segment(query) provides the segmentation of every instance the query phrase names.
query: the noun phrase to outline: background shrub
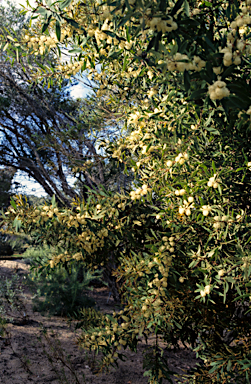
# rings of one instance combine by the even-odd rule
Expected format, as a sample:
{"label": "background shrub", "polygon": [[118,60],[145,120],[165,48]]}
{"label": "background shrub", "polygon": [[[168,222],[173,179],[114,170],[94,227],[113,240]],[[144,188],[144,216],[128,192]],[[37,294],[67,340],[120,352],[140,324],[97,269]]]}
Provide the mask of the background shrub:
{"label": "background shrub", "polygon": [[74,315],[79,309],[89,307],[95,306],[95,301],[86,294],[88,290],[91,290],[90,283],[94,280],[99,280],[102,271],[91,272],[87,268],[85,264],[72,261],[66,264],[61,264],[51,269],[49,262],[52,256],[58,251],[51,247],[45,245],[44,247],[35,248],[31,248],[26,251],[24,256],[28,258],[31,264],[31,270],[28,280],[36,294],[33,299],[34,305],[34,309],[44,314],[48,313],[51,315]]}

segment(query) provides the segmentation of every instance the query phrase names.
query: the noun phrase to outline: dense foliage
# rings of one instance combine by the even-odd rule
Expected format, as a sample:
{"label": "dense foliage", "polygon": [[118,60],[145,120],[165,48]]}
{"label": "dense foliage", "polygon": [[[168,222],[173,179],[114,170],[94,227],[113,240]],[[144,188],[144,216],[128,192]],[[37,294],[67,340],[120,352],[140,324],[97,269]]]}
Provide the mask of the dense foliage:
{"label": "dense foliage", "polygon": [[31,264],[28,279],[30,285],[34,292],[33,301],[34,309],[45,314],[66,316],[64,315],[72,315],[81,309],[95,306],[95,300],[87,296],[87,291],[91,289],[90,284],[93,280],[100,279],[100,272],[91,273],[83,263],[72,262],[67,265],[59,265],[52,271],[48,262],[54,250],[47,246],[35,248],[30,248],[24,253],[23,257],[28,258]]}
{"label": "dense foliage", "polygon": [[[114,268],[124,310],[107,317],[105,328],[90,329],[83,335],[82,346],[104,353],[103,368],[123,357],[117,352],[123,347],[135,350],[142,335],[155,334],[156,340],[152,359],[147,359],[150,383],[161,383],[163,378],[170,378],[168,367],[159,347],[159,340],[169,345],[177,345],[179,340],[194,349],[204,362],[188,373],[186,383],[249,383],[251,362],[250,311],[250,278],[251,270],[250,247],[250,108],[251,1],[174,1],[160,0],[152,1],[134,0],[94,2],[65,1],[40,3],[34,12],[39,14],[42,32],[38,34],[32,28],[25,35],[18,52],[24,56],[35,51],[42,55],[50,49],[67,50],[72,54],[71,60],[46,69],[46,76],[52,80],[67,78],[79,72],[98,79],[97,95],[109,104],[118,117],[125,119],[125,137],[103,145],[107,153],[124,166],[124,173],[129,169],[135,174],[135,186],[130,193],[108,193],[101,188],[83,201],[74,201],[71,210],[57,207],[55,201],[41,208],[32,208],[18,196],[5,216],[5,222],[34,235],[55,243],[61,242],[67,250],[49,260],[51,267],[72,260],[83,260],[93,267],[103,264],[106,269]],[[35,70],[37,79],[45,75]]]}

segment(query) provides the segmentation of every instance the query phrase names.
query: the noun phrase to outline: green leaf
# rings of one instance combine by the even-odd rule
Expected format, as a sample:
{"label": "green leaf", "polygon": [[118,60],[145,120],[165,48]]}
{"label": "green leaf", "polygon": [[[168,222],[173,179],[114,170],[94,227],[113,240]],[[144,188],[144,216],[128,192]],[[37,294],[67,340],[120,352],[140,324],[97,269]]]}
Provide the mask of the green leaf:
{"label": "green leaf", "polygon": [[9,44],[9,42],[7,42],[4,47],[3,50],[3,52],[8,48]]}
{"label": "green leaf", "polygon": [[20,220],[16,217],[13,222],[13,226],[15,229],[17,233],[18,231],[21,227],[22,225],[22,221]]}
{"label": "green leaf", "polygon": [[190,88],[190,76],[188,71],[186,69],[184,72],[184,83],[185,89],[187,92]]}
{"label": "green leaf", "polygon": [[249,101],[247,98],[245,103],[239,96],[233,95],[229,94],[231,95],[226,99],[226,104],[228,108],[235,107],[235,108],[246,109],[249,105]]}
{"label": "green leaf", "polygon": [[227,67],[225,71],[222,73],[221,78],[223,80],[233,73],[233,72],[236,68],[236,66],[234,65],[230,65],[232,66]]}
{"label": "green leaf", "polygon": [[15,210],[17,209],[17,207],[15,202],[11,197],[10,203]]}
{"label": "green leaf", "polygon": [[185,13],[189,18],[190,13],[189,4],[187,0],[184,1],[184,7]]}
{"label": "green leaf", "polygon": [[55,195],[53,195],[51,200],[51,204],[54,208],[56,205],[56,200]]}
{"label": "green leaf", "polygon": [[[216,362],[213,368],[210,369],[208,373],[211,374],[212,373],[219,368],[219,366],[221,365]],[[212,362],[211,365],[213,364]],[[216,365],[217,364],[219,365]]]}
{"label": "green leaf", "polygon": [[130,13],[127,14],[126,17],[123,18],[118,25],[117,28],[118,29],[125,24],[126,24],[127,21],[130,20],[133,15],[134,14],[130,12]]}
{"label": "green leaf", "polygon": [[47,30],[50,23],[50,21],[52,17],[52,15],[51,15],[46,23],[43,24],[42,28],[41,33],[43,33]]}
{"label": "green leaf", "polygon": [[150,41],[148,45],[147,50],[148,52],[154,45],[155,47],[156,36],[156,34]]}
{"label": "green leaf", "polygon": [[67,7],[69,6],[72,1],[73,0],[66,0],[59,3],[59,8],[62,10]]}
{"label": "green leaf", "polygon": [[179,25],[183,25],[187,27],[196,27],[200,26],[200,23],[196,20],[188,18],[186,19],[184,19],[180,20]]}
{"label": "green leaf", "polygon": [[208,89],[199,89],[201,90],[197,90],[192,93],[189,99],[190,100],[195,100],[199,99],[206,94],[207,90]]}
{"label": "green leaf", "polygon": [[124,59],[122,70],[123,71],[125,71],[127,64],[127,56],[128,58],[127,54]]}
{"label": "green leaf", "polygon": [[38,13],[46,17],[47,17],[47,15],[48,11],[44,8],[43,7],[39,7],[37,10]]}
{"label": "green leaf", "polygon": [[170,14],[172,16],[174,16],[177,12],[182,6],[184,2],[184,0],[178,0],[175,5]]}
{"label": "green leaf", "polygon": [[60,42],[61,38],[61,27],[59,22],[57,19],[56,24],[56,29],[55,27],[56,31],[56,35],[59,42]]}
{"label": "green leaf", "polygon": [[203,2],[206,6],[211,8],[212,6],[212,4],[210,2],[206,1]]}
{"label": "green leaf", "polygon": [[207,36],[203,36],[203,38],[202,38],[213,51],[214,53],[216,50],[216,48],[209,38]]}
{"label": "green leaf", "polygon": [[71,25],[76,28],[80,28],[80,26],[75,20],[71,19],[65,17],[65,19],[64,17],[65,21]]}
{"label": "green leaf", "polygon": [[69,50],[69,53],[78,53],[82,52],[82,49],[80,48],[75,48],[71,50]]}
{"label": "green leaf", "polygon": [[166,4],[167,6],[166,1],[167,0],[160,0],[160,4],[159,7],[160,11],[165,11],[166,9]]}

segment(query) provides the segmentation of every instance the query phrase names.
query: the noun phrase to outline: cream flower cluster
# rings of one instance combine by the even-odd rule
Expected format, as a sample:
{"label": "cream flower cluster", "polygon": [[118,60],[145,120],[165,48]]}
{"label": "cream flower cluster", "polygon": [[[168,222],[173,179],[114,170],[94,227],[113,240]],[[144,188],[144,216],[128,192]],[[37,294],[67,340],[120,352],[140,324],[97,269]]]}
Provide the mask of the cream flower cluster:
{"label": "cream flower cluster", "polygon": [[148,193],[151,189],[145,184],[141,187],[143,188],[138,188],[134,191],[132,191],[130,192],[130,196],[132,200],[140,199],[140,198]]}
{"label": "cream flower cluster", "polygon": [[158,93],[157,89],[153,87],[149,89],[148,92],[148,98],[151,98]]}
{"label": "cream flower cluster", "polygon": [[175,195],[178,196],[182,196],[186,193],[185,189],[180,189],[182,190],[175,190]]}
{"label": "cream flower cluster", "polygon": [[138,121],[142,116],[142,115],[139,111],[135,111],[137,112],[130,114],[129,118],[128,119],[128,124],[135,124],[135,126],[138,122]]}
{"label": "cream flower cluster", "polygon": [[132,143],[136,141],[137,142],[142,136],[143,135],[141,129],[137,129],[139,130],[132,131],[129,137],[128,138],[129,142],[133,142]]}
{"label": "cream flower cluster", "polygon": [[206,297],[204,296],[209,295],[211,286],[210,285],[206,285],[208,286],[205,286],[204,290],[201,290],[200,293],[201,297]]}
{"label": "cream flower cluster", "polygon": [[251,7],[250,3],[246,6],[248,7],[244,6],[241,8],[242,14],[242,15],[240,14],[237,16],[235,20],[231,22],[230,27],[233,29],[237,29],[238,27],[242,27],[247,25],[251,23],[251,18],[249,14],[247,13],[251,11]]}
{"label": "cream flower cluster", "polygon": [[[214,216],[214,220],[215,222],[213,224],[213,228],[218,229],[224,228],[225,224],[224,221],[226,221],[221,218],[223,217],[218,216]],[[226,219],[227,221],[227,217],[226,215]],[[225,218],[224,215],[223,218]]]}
{"label": "cream flower cluster", "polygon": [[70,78],[71,75],[76,75],[81,69],[84,64],[84,61],[77,61],[79,62],[72,63],[68,63],[63,65],[59,65],[57,68],[59,71],[64,73],[65,78]]}
{"label": "cream flower cluster", "polygon": [[[106,55],[110,49],[110,48],[105,45],[114,46],[118,46],[120,50],[121,49],[131,50],[133,43],[132,41],[129,42],[125,40],[119,40],[115,37],[112,37],[105,32],[108,31],[112,32],[113,30],[113,23],[109,21],[111,19],[107,18],[101,28],[91,25],[89,27],[87,31],[88,35],[88,36],[93,37],[94,35],[98,45],[99,46],[104,42],[103,46],[100,50],[101,55]],[[106,46],[106,49],[104,48]]]}
{"label": "cream flower cluster", "polygon": [[224,81],[218,80],[208,87],[208,91],[210,99],[213,100],[220,100],[225,97],[227,97],[230,95],[230,91],[229,90],[226,86],[226,84]]}
{"label": "cream flower cluster", "polygon": [[176,71],[183,72],[186,70],[193,70],[198,72],[202,70],[202,68],[204,68],[206,64],[207,63],[198,56],[194,56],[192,62],[186,54],[182,54],[178,52],[173,56],[172,60],[169,60],[167,65],[167,69],[170,71]]}
{"label": "cream flower cluster", "polygon": [[190,216],[191,214],[191,209],[194,208],[194,199],[191,195],[188,199],[188,202],[187,200],[183,200],[183,205],[181,206],[179,206],[179,214],[182,215],[186,214],[186,216]]}
{"label": "cream flower cluster", "polygon": [[205,205],[201,207],[202,213],[204,216],[208,216],[212,209],[209,205]]}
{"label": "cream flower cluster", "polygon": [[210,178],[209,179],[208,183],[206,184],[210,187],[212,187],[216,189],[218,186],[220,182],[221,184],[221,179],[217,178],[217,174],[214,174],[214,176]]}
{"label": "cream flower cluster", "polygon": [[54,37],[42,35],[39,37],[25,35],[24,39],[27,44],[28,48],[32,48],[36,51],[35,53],[37,56],[40,52],[40,56],[44,54],[46,50],[50,51],[51,48],[55,48],[57,45],[58,41],[56,37]]}
{"label": "cream flower cluster", "polygon": [[[162,239],[163,243],[164,241],[164,246],[160,247],[159,251],[161,252],[165,250],[168,250],[172,255],[175,251],[175,248],[174,248],[176,244],[175,242],[176,240],[174,236],[167,238],[167,236],[164,236]],[[173,260],[169,258],[166,262],[171,264],[171,260]]]}
{"label": "cream flower cluster", "polygon": [[103,20],[111,20],[113,19],[113,15],[111,14],[112,8],[107,6],[108,5],[103,5],[102,10],[101,8],[101,12],[100,19]]}
{"label": "cream flower cluster", "polygon": [[[232,43],[228,43],[226,47],[224,48],[219,48],[219,52],[224,54],[223,58],[223,62],[224,66],[229,66],[233,64],[237,65],[241,64],[241,59],[240,54],[236,51],[233,52],[233,47]],[[237,49],[239,44],[240,49],[241,48],[240,44],[237,43]]]}
{"label": "cream flower cluster", "polygon": [[170,32],[177,29],[178,27],[177,23],[174,21],[172,16],[168,16],[168,19],[161,19],[160,17],[146,18],[145,21],[145,25],[149,27],[152,31],[156,31],[164,33],[166,32]]}
{"label": "cream flower cluster", "polygon": [[[16,217],[18,213],[19,218],[25,221],[26,224],[33,225],[37,228],[41,226],[46,222],[51,219],[54,227],[60,226],[61,230],[65,233],[67,233],[68,229],[75,229],[75,232],[71,232],[71,238],[70,242],[73,246],[77,246],[81,249],[85,250],[88,254],[92,254],[96,252],[98,248],[103,248],[104,244],[104,238],[108,236],[108,230],[105,228],[92,232],[88,227],[86,218],[92,219],[87,211],[82,214],[70,211],[60,211],[57,207],[46,205],[42,207],[34,209],[34,208],[27,206],[25,211],[24,209],[16,211],[11,207],[6,214]],[[78,259],[82,258],[79,253],[74,255],[68,255],[68,252],[61,255],[57,255],[55,259],[53,259],[57,264],[60,260],[65,261],[72,257]],[[82,230],[80,234],[78,231]]]}
{"label": "cream flower cluster", "polygon": [[179,153],[178,156],[175,157],[175,162],[181,165],[183,165],[184,164],[186,160],[188,160],[189,157],[187,153]]}
{"label": "cream flower cluster", "polygon": [[54,268],[58,263],[62,262],[66,262],[71,260],[72,256],[66,251],[65,252],[56,256],[52,259],[51,259],[49,263],[51,268]]}
{"label": "cream flower cluster", "polygon": [[166,162],[166,166],[169,168],[171,168],[173,165],[173,161],[169,160]]}

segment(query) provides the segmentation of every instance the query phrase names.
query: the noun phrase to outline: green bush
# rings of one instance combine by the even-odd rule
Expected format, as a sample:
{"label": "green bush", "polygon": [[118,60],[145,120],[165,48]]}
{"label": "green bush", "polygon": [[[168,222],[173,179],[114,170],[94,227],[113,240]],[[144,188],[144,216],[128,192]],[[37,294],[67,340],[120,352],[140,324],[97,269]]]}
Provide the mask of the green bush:
{"label": "green bush", "polygon": [[24,303],[22,299],[25,298],[24,293],[23,286],[19,276],[14,274],[11,278],[0,277],[0,336],[6,322],[11,322],[18,319],[27,319],[27,315]]}
{"label": "green bush", "polygon": [[8,236],[8,242],[11,246],[14,254],[21,254],[25,252],[26,250],[31,244],[32,243],[30,238],[28,237],[30,236],[25,236],[24,234],[20,233],[20,234]]}
{"label": "green bush", "polygon": [[0,256],[10,256],[14,254],[13,249],[11,245],[8,241],[8,237],[6,235],[0,234]]}
{"label": "green bush", "polygon": [[101,326],[105,316],[103,313],[98,310],[94,308],[83,308],[78,311],[78,312],[75,317],[77,317],[79,320],[75,328],[77,329],[82,328],[80,329],[86,330],[92,328]]}
{"label": "green bush", "polygon": [[31,248],[26,251],[24,255],[30,259],[31,265],[31,271],[28,280],[35,291],[35,295],[33,299],[34,305],[34,310],[38,311],[44,314],[48,313],[51,315],[74,315],[79,309],[92,307],[96,304],[94,300],[86,295],[87,291],[92,289],[89,285],[94,280],[100,279],[101,272],[99,271],[93,273],[88,270],[84,264],[80,262],[71,262],[67,264],[59,265],[53,268],[50,267],[50,260],[53,253],[54,255],[57,249],[47,246],[39,248]]}

